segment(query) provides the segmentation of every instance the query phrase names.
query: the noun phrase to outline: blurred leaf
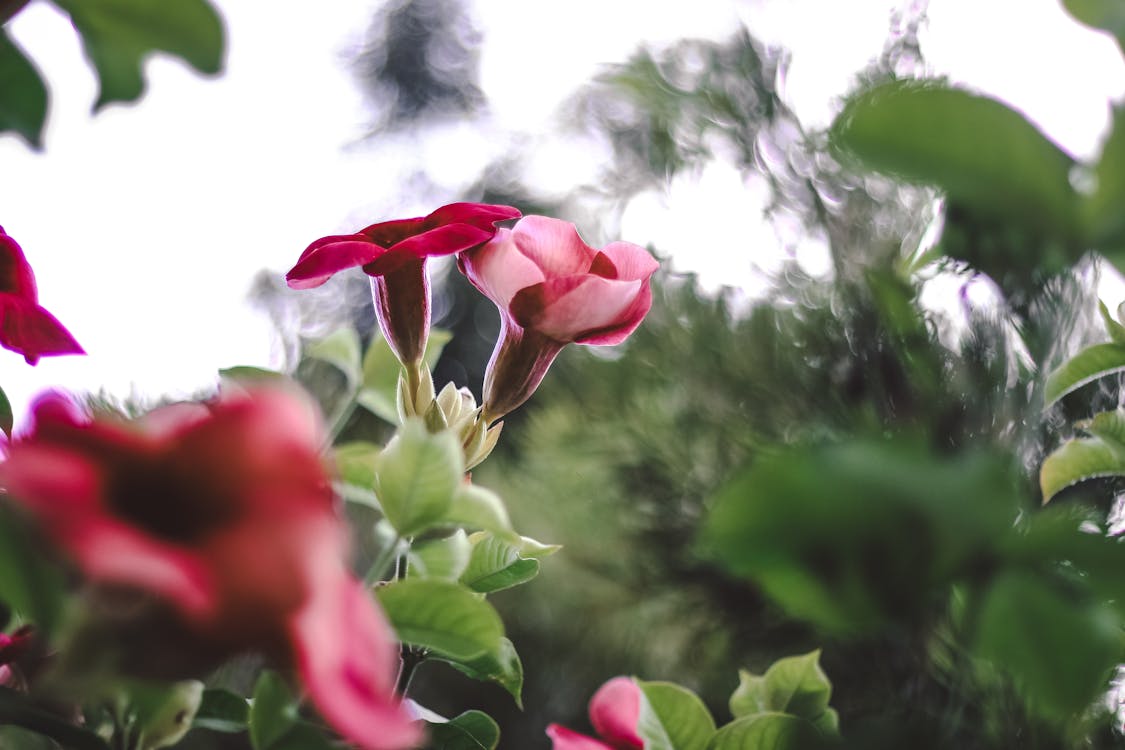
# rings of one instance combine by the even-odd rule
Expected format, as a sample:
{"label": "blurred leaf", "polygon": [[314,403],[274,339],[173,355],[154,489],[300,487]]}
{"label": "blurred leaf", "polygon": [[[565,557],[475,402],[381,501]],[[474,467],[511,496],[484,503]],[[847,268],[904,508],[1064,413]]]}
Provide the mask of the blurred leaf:
{"label": "blurred leaf", "polygon": [[193,722],[193,726],[226,733],[234,733],[246,731],[249,714],[249,704],[245,698],[231,691],[217,688],[204,689],[201,703]]}
{"label": "blurred leaf", "polygon": [[1049,455],[1040,467],[1039,479],[1043,502],[1046,502],[1063,489],[1078,482],[1097,477],[1125,475],[1125,447],[1096,437],[1069,440]]}
{"label": "blurred leaf", "polygon": [[[399,420],[396,404],[396,394],[401,366],[386,340],[377,332],[373,338],[364,357],[362,367],[362,386],[358,398],[359,403],[370,411],[391,424],[397,424]],[[445,345],[453,337],[450,332],[439,329],[431,329],[428,339],[424,356],[424,361],[431,370],[436,364]]]}
{"label": "blurred leaf", "polygon": [[1117,343],[1096,344],[1085,348],[1050,374],[1046,382],[1044,394],[1045,406],[1049,406],[1065,395],[1096,379],[1125,370],[1125,344]]}
{"label": "blurred leaf", "polygon": [[0,429],[6,436],[10,437],[14,421],[13,414],[10,402],[2,389],[0,389]]}
{"label": "blurred leaf", "polygon": [[339,750],[340,745],[328,738],[323,730],[306,721],[300,721],[291,728],[270,746],[270,750]]}
{"label": "blurred leaf", "polygon": [[522,709],[523,666],[515,647],[509,639],[501,637],[499,646],[495,653],[487,653],[467,661],[447,660],[449,664],[464,674],[476,680],[496,682],[511,694],[518,707]]}
{"label": "blurred leaf", "polygon": [[459,529],[446,538],[415,542],[411,547],[408,556],[408,576],[455,581],[459,578],[469,563],[471,547],[466,533]]}
{"label": "blurred leaf", "polygon": [[643,697],[637,731],[644,742],[646,750],[705,750],[715,733],[715,726],[712,717],[698,696],[681,686],[665,682],[648,682],[636,680]]}
{"label": "blurred leaf", "polygon": [[286,375],[278,371],[252,366],[243,365],[219,369],[218,373],[220,378],[244,385],[252,385],[264,383],[271,383],[286,379]]}
{"label": "blurred leaf", "polygon": [[29,146],[37,150],[42,149],[42,133],[48,111],[48,90],[35,66],[14,43],[0,25],[0,132],[13,131],[19,134]]}
{"label": "blurred leaf", "polygon": [[1121,344],[1125,344],[1125,327],[1117,320],[1113,316],[1103,302],[1098,300],[1099,312],[1108,333],[1114,343]]}
{"label": "blurred leaf", "polygon": [[1014,522],[1019,504],[1008,465],[1002,457],[979,453],[950,457],[929,456],[921,444],[901,437],[885,442],[852,441],[845,444],[795,448],[762,457],[726,485],[716,498],[702,535],[703,553],[716,556],[734,572],[752,579],[793,615],[835,631],[850,633],[910,621],[924,613],[941,590],[966,572]]}
{"label": "blurred leaf", "polygon": [[469,662],[485,654],[498,654],[504,634],[503,625],[495,610],[488,602],[463,586],[445,581],[414,579],[409,578],[392,582],[376,589],[378,599],[395,629],[400,641],[436,651],[448,658],[462,662]]}
{"label": "blurred leaf", "polygon": [[499,727],[493,719],[481,711],[473,710],[462,713],[447,722],[427,722],[430,741],[427,747],[431,750],[495,750],[498,744],[500,735]]}
{"label": "blurred leaf", "polygon": [[63,572],[45,554],[39,536],[27,528],[24,521],[0,498],[0,600],[38,626],[45,634],[52,635],[61,618],[64,592]]}
{"label": "blurred leaf", "polygon": [[95,111],[114,101],[130,102],[139,98],[146,87],[141,64],[150,52],[164,51],[182,59],[199,72],[213,74],[221,71],[224,49],[224,32],[222,20],[213,7],[204,0],[51,0],[69,15],[76,29],[82,37],[85,50],[98,75],[100,89]]}
{"label": "blurred leaf", "polygon": [[442,521],[501,534],[505,533],[515,537],[506,508],[502,500],[495,492],[468,482],[462,482],[458,486],[451,503]]}
{"label": "blurred leaf", "polygon": [[342,480],[351,485],[364,489],[373,490],[376,482],[376,465],[382,446],[374,443],[363,441],[355,441],[335,446],[333,450],[333,455],[337,469]]}
{"label": "blurred leaf", "polygon": [[194,718],[200,706],[203,694],[203,684],[195,679],[173,683],[148,683],[131,685],[129,691],[129,707],[135,712],[136,728],[138,732],[138,750],[156,750],[176,744],[191,728]]}
{"label": "blurred leaf", "polygon": [[468,565],[461,576],[461,582],[473,590],[482,593],[490,593],[522,584],[535,578],[539,571],[539,563],[537,559],[524,557],[519,546],[488,533],[477,533],[470,537],[472,548]]}
{"label": "blurred leaf", "polygon": [[48,712],[34,703],[28,696],[6,687],[0,686],[0,725],[7,724],[16,725],[49,737],[53,739],[69,750],[109,750],[109,746],[97,735],[74,725],[55,713]]}
{"label": "blurred leaf", "polygon": [[1125,8],[1119,0],[1063,0],[1063,5],[1073,17],[1085,24],[1108,32],[1116,37],[1120,49],[1125,50]]}
{"label": "blurred leaf", "polygon": [[[1083,207],[1089,235],[1096,248],[1100,250],[1121,270],[1125,267],[1125,216],[1120,208],[1125,204],[1125,107],[1117,106],[1114,112],[1113,128],[1104,145],[1100,159],[1095,168],[1096,190],[1086,198]],[[1122,16],[1125,22],[1125,4],[1114,2]],[[1115,341],[1122,341],[1114,336]]]}
{"label": "blurred leaf", "polygon": [[310,344],[304,352],[305,357],[322,360],[332,365],[343,373],[350,387],[357,387],[361,380],[360,342],[358,335],[354,329],[348,326],[335,331],[324,338]]}
{"label": "blurred leaf", "polygon": [[463,469],[463,459],[460,445],[453,433],[445,432],[430,434],[419,419],[410,419],[402,425],[397,434],[381,453],[377,462],[376,493],[387,519],[402,537],[409,537],[445,518],[461,485]]}
{"label": "blurred leaf", "polygon": [[980,610],[976,646],[977,652],[1013,677],[1033,710],[1063,721],[1082,712],[1107,688],[1109,676],[1121,656],[1119,621],[1102,608],[1079,603],[1052,587],[1051,582],[1024,572],[1007,572],[999,576],[987,593]]}
{"label": "blurred leaf", "polygon": [[1125,409],[1118,409],[1114,411],[1102,412],[1097,414],[1089,420],[1085,420],[1077,425],[1094,436],[1110,442],[1119,443],[1125,450]]}
{"label": "blurred leaf", "polygon": [[255,750],[269,750],[277,747],[277,742],[296,725],[299,717],[295,698],[281,677],[275,672],[269,670],[262,672],[255,685],[248,715],[248,725],[251,742]]}
{"label": "blurred leaf", "polygon": [[730,699],[730,710],[736,718],[760,713],[781,712],[815,722],[828,710],[831,693],[831,683],[819,664],[820,650],[808,654],[783,658],[774,662],[763,675],[759,676],[745,670],[739,670],[740,684]]}
{"label": "blurred leaf", "polygon": [[775,712],[763,712],[737,719],[718,730],[707,750],[804,750],[822,746],[824,743],[816,727],[806,720],[785,713]]}

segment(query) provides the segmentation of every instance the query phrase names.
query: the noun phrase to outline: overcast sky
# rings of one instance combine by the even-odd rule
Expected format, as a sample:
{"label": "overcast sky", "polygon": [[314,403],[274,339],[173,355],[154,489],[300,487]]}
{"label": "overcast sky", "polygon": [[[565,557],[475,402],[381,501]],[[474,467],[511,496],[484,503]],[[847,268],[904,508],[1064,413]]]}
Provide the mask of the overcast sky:
{"label": "overcast sky", "polygon": [[[377,1],[341,0],[316,5],[279,0],[270,4],[217,0],[230,34],[226,74],[216,79],[202,79],[172,60],[157,58],[148,63],[149,93],[137,106],[114,106],[90,118],[96,87],[68,21],[40,0],[34,0],[9,26],[53,87],[45,154],[33,154],[12,136],[0,137],[0,224],[21,243],[36,272],[42,302],[73,332],[90,356],[48,358],[32,369],[17,355],[0,351],[0,381],[20,415],[32,394],[45,387],[184,395],[212,383],[216,368],[240,364],[271,365],[270,328],[244,301],[252,276],[264,267],[283,273],[314,238],[434,207],[405,204],[398,186],[405,175],[424,165],[452,198],[503,145],[491,132],[549,129],[556,104],[606,63],[625,59],[642,39],[657,42],[688,36],[724,37],[745,22],[759,38],[794,50],[784,93],[807,124],[828,124],[852,75],[882,49],[893,2],[820,0],[693,0],[639,13],[637,0],[570,0],[566,3],[478,0],[477,17],[485,34],[481,74],[492,118],[484,129],[450,127],[423,146],[407,142],[395,151],[359,141],[371,117],[346,65],[360,43]],[[1074,24],[1054,0],[932,0],[922,46],[930,71],[976,87],[1021,108],[1066,149],[1079,157],[1094,154],[1108,118],[1109,101],[1125,90],[1125,67],[1111,39]],[[761,223],[742,252],[732,253],[729,237],[742,236],[762,199],[760,186],[718,165],[694,179],[676,180],[667,193],[642,196],[626,215],[621,238],[677,254],[677,267],[703,272],[704,279],[753,283],[752,262],[770,268],[779,253],[772,229]],[[597,168],[563,151],[542,153],[533,173],[562,187]],[[714,219],[700,227],[701,212]]]}

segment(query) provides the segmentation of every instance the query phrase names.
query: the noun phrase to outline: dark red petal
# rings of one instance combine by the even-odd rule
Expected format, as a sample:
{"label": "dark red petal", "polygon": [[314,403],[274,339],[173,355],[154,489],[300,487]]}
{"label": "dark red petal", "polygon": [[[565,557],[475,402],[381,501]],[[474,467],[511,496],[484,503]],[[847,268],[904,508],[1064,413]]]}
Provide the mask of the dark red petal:
{"label": "dark red petal", "polygon": [[615,750],[612,746],[590,737],[574,731],[558,724],[549,724],[545,732],[552,741],[552,750]]}
{"label": "dark red petal", "polygon": [[386,250],[358,235],[321,238],[310,245],[302,254],[298,262],[286,275],[286,280],[291,289],[307,289],[321,285],[337,272],[363,266],[378,258]]}
{"label": "dark red petal", "polygon": [[24,355],[27,362],[34,365],[41,356],[50,356],[86,353],[61,323],[45,309],[26,299],[7,294],[0,294],[0,346]]}
{"label": "dark red petal", "polygon": [[519,218],[522,214],[517,208],[502,205],[460,202],[444,206],[427,215],[424,220],[427,228],[456,223],[467,224],[486,231],[495,231],[494,223]]}
{"label": "dark red petal", "polygon": [[591,264],[589,273],[608,279],[614,279],[618,278],[618,272],[617,268],[611,259],[603,252],[599,251]]}

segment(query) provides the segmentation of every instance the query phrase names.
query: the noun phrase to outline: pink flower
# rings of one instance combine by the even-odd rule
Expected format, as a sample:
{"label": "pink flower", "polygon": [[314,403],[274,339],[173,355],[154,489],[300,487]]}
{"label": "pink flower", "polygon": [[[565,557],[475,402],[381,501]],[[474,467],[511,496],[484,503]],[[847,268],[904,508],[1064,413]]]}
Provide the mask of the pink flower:
{"label": "pink flower", "polygon": [[484,391],[484,413],[488,421],[501,417],[526,401],[538,386],[559,351],[568,343],[611,345],[624,341],[638,326],[651,307],[652,297],[649,280],[659,264],[644,248],[627,242],[613,242],[600,251],[587,246],[570,222],[538,216],[526,216],[511,230],[501,229],[487,245],[460,253],[459,267],[472,283],[498,306],[501,314],[501,334],[487,368]]}
{"label": "pink flower", "polygon": [[35,365],[41,356],[72,354],[85,354],[84,350],[54,316],[38,304],[37,288],[33,272],[18,244],[0,226],[0,346],[23,355],[28,364]]}
{"label": "pink flower", "polygon": [[16,631],[11,635],[0,633],[0,686],[11,686],[15,680],[15,674],[10,666],[31,650],[32,642],[34,637],[32,629],[28,626],[24,626]]}
{"label": "pink flower", "polygon": [[176,405],[156,410],[135,423],[84,419],[68,401],[54,394],[36,403],[32,433],[11,443],[9,459],[0,466],[0,486],[33,517],[90,581],[152,592],[177,612],[177,629],[186,632],[183,650],[226,656],[256,648],[293,666],[322,716],[346,738],[369,750],[400,750],[414,745],[421,732],[392,693],[399,656],[392,631],[369,593],[346,567],[347,529],[335,512],[332,491],[320,459],[321,428],[310,405],[291,390],[274,387],[204,405]]}
{"label": "pink flower", "polygon": [[630,750],[644,748],[644,743],[637,731],[641,708],[642,695],[640,689],[633,680],[625,677],[616,677],[605,683],[593,696],[588,707],[591,722],[601,739],[595,739],[556,724],[549,725],[546,732],[553,742],[553,750]]}
{"label": "pink flower", "polygon": [[286,276],[288,285],[296,290],[320,286],[335,273],[358,266],[370,276],[377,317],[384,336],[402,362],[416,365],[422,360],[430,323],[430,290],[425,268],[426,257],[454,254],[480,245],[494,237],[496,222],[520,217],[519,210],[506,206],[470,203],[454,203],[440,208],[424,217],[390,221],[374,224],[353,235],[329,236],[316,240],[306,249]]}

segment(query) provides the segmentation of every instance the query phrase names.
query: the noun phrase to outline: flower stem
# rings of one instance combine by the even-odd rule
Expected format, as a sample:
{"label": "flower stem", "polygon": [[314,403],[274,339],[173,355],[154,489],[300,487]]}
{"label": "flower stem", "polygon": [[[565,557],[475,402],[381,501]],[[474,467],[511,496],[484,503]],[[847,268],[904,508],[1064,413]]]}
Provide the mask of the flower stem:
{"label": "flower stem", "polygon": [[395,692],[401,698],[405,699],[415,673],[419,665],[426,660],[427,655],[425,649],[419,649],[403,644],[401,648],[401,666],[396,684]]}

